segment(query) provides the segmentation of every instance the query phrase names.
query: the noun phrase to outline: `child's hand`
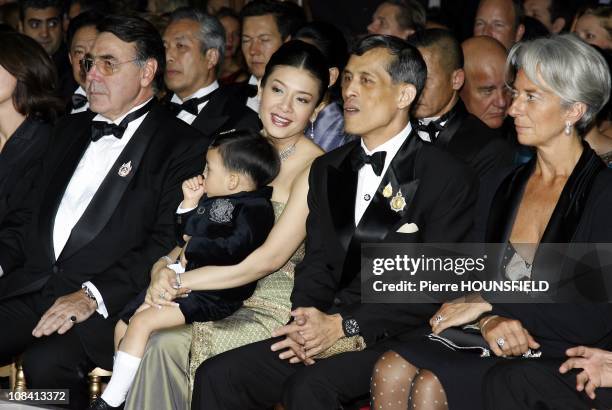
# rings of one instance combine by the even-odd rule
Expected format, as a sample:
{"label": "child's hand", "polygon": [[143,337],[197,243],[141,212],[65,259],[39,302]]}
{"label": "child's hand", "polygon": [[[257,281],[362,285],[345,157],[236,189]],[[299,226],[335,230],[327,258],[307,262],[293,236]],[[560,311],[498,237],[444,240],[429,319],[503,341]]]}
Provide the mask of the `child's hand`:
{"label": "child's hand", "polygon": [[198,175],[198,176],[185,180],[182,185],[182,191],[184,197],[182,207],[185,208],[191,208],[196,207],[200,199],[205,193],[204,183],[204,179],[202,175]]}

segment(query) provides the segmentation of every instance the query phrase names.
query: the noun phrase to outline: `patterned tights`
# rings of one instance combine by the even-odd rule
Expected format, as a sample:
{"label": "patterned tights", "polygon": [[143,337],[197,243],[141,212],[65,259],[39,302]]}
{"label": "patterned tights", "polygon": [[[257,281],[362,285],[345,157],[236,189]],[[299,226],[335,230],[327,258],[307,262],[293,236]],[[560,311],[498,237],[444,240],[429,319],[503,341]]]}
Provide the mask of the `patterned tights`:
{"label": "patterned tights", "polygon": [[418,369],[393,351],[388,351],[379,358],[374,368],[371,384],[371,410],[448,410],[448,404],[443,387],[435,374],[425,369]]}

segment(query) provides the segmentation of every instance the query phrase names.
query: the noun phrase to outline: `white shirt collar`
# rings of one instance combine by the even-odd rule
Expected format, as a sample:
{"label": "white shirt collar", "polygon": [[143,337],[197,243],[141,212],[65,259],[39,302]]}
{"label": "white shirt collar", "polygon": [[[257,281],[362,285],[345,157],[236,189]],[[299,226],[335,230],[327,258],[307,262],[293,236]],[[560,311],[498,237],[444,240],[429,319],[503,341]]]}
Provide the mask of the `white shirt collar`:
{"label": "white shirt collar", "polygon": [[384,143],[370,151],[365,145],[363,138],[361,141],[361,145],[367,155],[370,155],[376,152],[383,151],[387,152],[385,163],[386,165],[394,157],[399,150],[402,145],[411,132],[412,128],[410,122],[408,122],[404,129],[403,129],[396,135]]}
{"label": "white shirt collar", "polygon": [[205,87],[201,88],[191,95],[187,97],[183,100],[175,93],[172,98],[170,102],[181,104],[193,98],[200,98],[206,96],[214,91],[219,88],[219,84],[217,80]]}
{"label": "white shirt collar", "polygon": [[248,84],[253,85],[258,85],[259,83],[259,81],[254,75],[250,75],[252,76],[249,78]]}
{"label": "white shirt collar", "polygon": [[98,114],[94,117],[93,121],[103,121],[109,123],[114,123],[115,125],[119,125],[124,118],[129,114],[135,111],[136,111],[147,104],[147,103],[153,99],[153,97],[139,105],[134,107],[123,115],[119,117],[115,120],[113,121],[107,118],[100,114]]}
{"label": "white shirt collar", "polygon": [[84,89],[80,86],[74,91],[74,94],[78,94],[81,95],[86,96],[86,93]]}

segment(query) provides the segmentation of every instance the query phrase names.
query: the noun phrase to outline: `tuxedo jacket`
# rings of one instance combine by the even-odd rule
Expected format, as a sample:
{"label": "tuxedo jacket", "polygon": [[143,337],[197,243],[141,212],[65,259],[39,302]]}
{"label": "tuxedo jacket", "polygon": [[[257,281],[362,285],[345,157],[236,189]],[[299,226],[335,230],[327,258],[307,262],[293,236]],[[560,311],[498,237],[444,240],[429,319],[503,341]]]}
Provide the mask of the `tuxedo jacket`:
{"label": "tuxedo jacket", "polygon": [[[585,143],[583,152],[562,191],[541,239],[541,243],[557,244],[570,243],[592,244],[612,243],[612,219],[609,214],[612,207],[612,170],[608,169],[594,151]],[[567,348],[577,345],[586,345],[609,349],[612,339],[612,303],[493,303],[493,314],[518,319],[530,333],[542,346],[541,350],[546,357],[564,357]],[[506,244],[509,240],[525,187],[535,167],[535,158],[528,163],[499,170],[483,180],[476,208],[477,213],[473,241]],[[604,292],[610,289],[609,280],[601,276],[601,271],[579,264],[569,266],[572,277],[562,277],[571,260],[560,258],[556,252],[551,254],[539,248],[533,261],[532,280],[549,279],[556,274],[560,283],[571,281],[578,291],[582,286],[593,297],[593,289],[600,289]],[[497,271],[501,271],[502,260],[497,260]],[[611,296],[603,294],[604,299]]]}
{"label": "tuxedo jacket", "polygon": [[0,156],[0,221],[2,221],[11,207],[17,206],[23,202],[35,181],[42,163],[42,159],[50,140],[52,124],[30,116],[21,124],[6,143]]}
{"label": "tuxedo jacket", "polygon": [[[360,147],[360,140],[349,143],[316,159],[312,165],[309,178],[306,254],[301,264],[296,267],[294,290],[291,296],[293,307],[314,307],[329,313],[341,313],[342,317],[352,316],[359,323],[361,334],[369,345],[424,323],[437,310],[433,304],[361,304],[360,247],[361,243],[391,243],[454,242],[463,240],[471,228],[478,183],[472,170],[449,154],[421,140],[414,130],[393,159],[368,207],[356,227],[354,220],[355,203],[358,175],[351,167],[351,153]],[[388,183],[392,186],[394,195],[400,188],[407,204],[402,211],[397,212],[390,208],[390,200],[382,194]],[[415,223],[419,229],[411,233],[398,233],[398,228],[407,223]]]}
{"label": "tuxedo jacket", "polygon": [[497,129],[491,129],[477,117],[469,113],[460,98],[454,107],[450,118],[433,143],[442,149],[446,150],[472,167],[481,179],[494,169],[505,168],[514,164],[516,149],[504,139],[501,132]]}
{"label": "tuxedo jacket", "polygon": [[53,245],[54,219],[66,188],[82,156],[90,142],[91,120],[95,114],[88,112],[67,116],[55,127],[37,184],[22,208],[13,210],[5,219],[0,230],[0,264],[5,272],[0,281],[0,301],[35,292],[51,303],[59,297],[79,290],[84,282],[91,281],[100,292],[110,317],[106,319],[97,313],[75,327],[90,358],[98,365],[107,368],[112,365],[112,342],[115,317],[129,300],[148,285],[150,269],[153,263],[172,248],[174,243],[174,213],[181,199],[181,184],[183,180],[202,172],[205,152],[209,143],[207,138],[175,117],[156,102],[105,178],[82,216],[74,227],[64,248],[56,260]]}
{"label": "tuxedo jacket", "polygon": [[[262,128],[258,115],[252,110],[246,107],[246,96],[239,87],[230,85],[228,86],[221,86],[213,92],[214,94],[197,116],[191,126],[195,128],[207,137],[213,137],[215,133],[233,129],[250,129],[259,132]],[[173,94],[169,94],[165,99],[165,103],[169,103]]]}

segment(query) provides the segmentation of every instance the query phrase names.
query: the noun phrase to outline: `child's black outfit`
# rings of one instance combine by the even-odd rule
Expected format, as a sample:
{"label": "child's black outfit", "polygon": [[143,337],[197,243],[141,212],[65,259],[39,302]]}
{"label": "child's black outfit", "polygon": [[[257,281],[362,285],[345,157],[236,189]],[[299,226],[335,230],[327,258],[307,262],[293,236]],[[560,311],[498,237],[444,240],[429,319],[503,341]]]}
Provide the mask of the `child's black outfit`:
{"label": "child's black outfit", "polygon": [[[191,236],[184,252],[187,260],[186,271],[209,265],[221,266],[238,264],[257,248],[264,243],[275,222],[274,212],[270,199],[272,192],[272,187],[264,187],[255,191],[244,192],[222,197],[202,198],[197,208],[186,213],[175,215],[177,246],[185,246],[183,234]],[[230,315],[242,306],[242,302],[253,294],[257,281],[235,288],[213,291],[193,291],[185,298],[178,298],[173,301],[178,303],[187,323],[219,320]],[[144,303],[146,289],[134,300],[127,305],[119,317],[127,324],[137,308]]]}

